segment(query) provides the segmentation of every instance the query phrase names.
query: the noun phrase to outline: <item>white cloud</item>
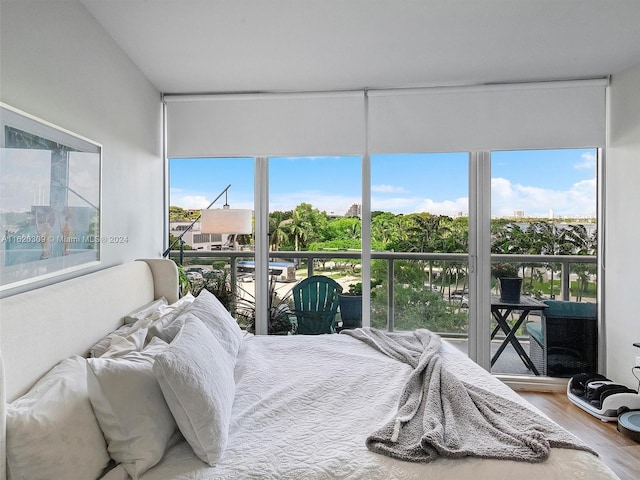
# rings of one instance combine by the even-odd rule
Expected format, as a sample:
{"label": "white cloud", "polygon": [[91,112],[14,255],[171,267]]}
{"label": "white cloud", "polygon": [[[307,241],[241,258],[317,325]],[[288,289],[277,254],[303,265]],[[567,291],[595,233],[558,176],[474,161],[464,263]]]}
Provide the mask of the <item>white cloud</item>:
{"label": "white cloud", "polygon": [[[547,217],[552,210],[555,217],[578,216],[596,216],[596,178],[579,181],[568,189],[562,190],[513,183],[506,178],[491,178],[491,193],[492,215],[510,217],[517,210],[522,210],[528,216]],[[376,211],[387,211],[395,214],[421,212],[451,216],[468,215],[469,201],[467,197],[455,198],[439,201],[429,198],[406,195],[403,189],[388,185],[378,185],[372,188],[371,210]],[[349,207],[355,203],[361,203],[359,192],[336,194],[312,190],[286,192],[270,192],[270,211],[288,211],[303,203],[310,203],[313,207],[331,214],[344,215]],[[171,204],[188,209],[205,208],[212,199],[197,192],[182,191],[171,189]],[[252,199],[245,201],[233,201],[229,200],[232,208],[253,208]],[[213,208],[221,206],[220,200]],[[585,162],[591,160],[585,157]]]}
{"label": "white cloud", "polygon": [[596,163],[596,155],[592,153],[586,152],[581,155],[581,161],[573,165],[575,169],[583,169],[594,170]]}
{"label": "white cloud", "polygon": [[371,186],[371,190],[372,192],[383,193],[407,193],[407,190],[405,188],[391,185],[379,184],[381,185],[373,185]]}
{"label": "white cloud", "polygon": [[211,200],[208,200],[205,196],[201,195],[187,195],[189,194],[175,197],[172,194],[171,201],[171,205],[179,206],[185,209],[201,209],[206,208],[209,204]]}
{"label": "white cloud", "polygon": [[497,198],[501,199],[505,199],[513,198],[515,194],[510,181],[506,179],[502,178],[491,178],[492,201]]}
{"label": "white cloud", "polygon": [[371,202],[371,211],[386,211],[397,214],[409,211],[413,211],[413,209],[419,200],[411,197],[402,197],[386,198],[372,197]]}
{"label": "white cloud", "polygon": [[596,183],[595,179],[580,181],[567,190],[557,190],[514,184],[503,178],[493,178],[491,182],[492,188],[492,194],[491,199],[493,216],[512,216],[516,210],[522,210],[526,216],[547,217],[552,210],[555,217],[570,216],[595,216],[596,211]]}
{"label": "white cloud", "polygon": [[434,214],[455,217],[459,215],[468,216],[469,204],[468,198],[463,197],[453,200],[448,200],[440,202],[437,202],[430,199],[425,199],[415,211],[418,212],[428,212]]}
{"label": "white cloud", "polygon": [[408,197],[382,198],[372,197],[372,210],[388,211],[395,214],[427,212],[437,215],[445,215],[454,217],[460,214],[464,215],[468,215],[468,198],[463,197],[453,200],[447,200],[438,202],[428,198]]}

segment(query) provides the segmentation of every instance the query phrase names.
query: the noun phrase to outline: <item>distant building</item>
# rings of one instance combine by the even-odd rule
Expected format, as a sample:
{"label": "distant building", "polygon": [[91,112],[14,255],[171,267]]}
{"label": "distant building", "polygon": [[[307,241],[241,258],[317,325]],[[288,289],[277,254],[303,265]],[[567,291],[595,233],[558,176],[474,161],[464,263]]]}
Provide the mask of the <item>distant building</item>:
{"label": "distant building", "polygon": [[515,210],[514,213],[514,218],[523,218],[525,217],[525,213],[524,210]]}
{"label": "distant building", "polygon": [[[219,250],[228,246],[231,235],[224,234],[219,234],[201,233],[201,229],[200,222],[196,222],[191,230],[187,231],[182,238],[185,244],[190,246],[194,250]],[[177,238],[188,228],[191,222],[170,222],[170,234]],[[174,249],[179,249],[179,245],[175,245]]]}
{"label": "distant building", "polygon": [[357,203],[355,203],[350,206],[345,215],[345,217],[361,217],[362,215],[362,205]]}

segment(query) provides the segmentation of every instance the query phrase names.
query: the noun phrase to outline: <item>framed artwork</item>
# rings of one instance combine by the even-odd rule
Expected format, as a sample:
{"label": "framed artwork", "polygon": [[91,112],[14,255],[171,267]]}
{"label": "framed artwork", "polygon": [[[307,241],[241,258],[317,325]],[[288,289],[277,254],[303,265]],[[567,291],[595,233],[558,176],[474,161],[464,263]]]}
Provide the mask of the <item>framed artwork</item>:
{"label": "framed artwork", "polygon": [[101,244],[101,148],[99,144],[4,104],[0,103],[0,233],[2,242],[0,246],[0,290],[94,265],[100,262]]}

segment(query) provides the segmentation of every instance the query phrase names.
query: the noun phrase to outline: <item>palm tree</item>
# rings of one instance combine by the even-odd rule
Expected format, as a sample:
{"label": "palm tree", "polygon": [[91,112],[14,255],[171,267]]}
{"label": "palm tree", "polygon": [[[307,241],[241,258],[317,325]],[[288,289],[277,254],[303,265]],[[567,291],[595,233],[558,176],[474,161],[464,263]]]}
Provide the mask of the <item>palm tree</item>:
{"label": "palm tree", "polygon": [[[535,222],[530,225],[531,233],[533,241],[533,249],[532,253],[546,255],[556,255],[568,253],[563,247],[562,232],[556,223],[542,221],[540,222]],[[545,267],[550,271],[550,292],[551,298],[554,298],[554,282],[555,264],[546,264]],[[533,282],[533,267],[532,272],[531,282]]]}
{"label": "palm tree", "polygon": [[443,234],[441,223],[443,217],[426,213],[418,213],[407,216],[410,222],[408,229],[409,236],[408,240],[409,246],[408,251],[423,252],[433,251],[436,239]]}
{"label": "palm tree", "polygon": [[275,251],[280,250],[282,245],[289,241],[288,227],[287,220],[291,215],[291,212],[286,212],[276,211],[269,214],[269,238],[271,249]]}
{"label": "palm tree", "polygon": [[395,215],[389,212],[376,212],[375,215],[372,211],[371,232],[372,240],[376,241],[386,246],[391,242],[396,234],[396,226]]}
{"label": "palm tree", "polygon": [[[570,225],[564,232],[564,239],[568,246],[572,249],[572,253],[578,255],[595,255],[597,248],[597,231],[594,229],[590,235],[585,226],[576,224],[577,225]],[[596,269],[595,265],[579,264],[575,264],[571,266],[571,271],[577,275],[579,279],[579,288],[576,294],[576,301],[582,301],[582,295],[586,290],[590,277],[596,273]]]}
{"label": "palm tree", "polygon": [[305,210],[304,206],[310,204],[301,204],[294,210],[291,218],[288,222],[286,227],[289,235],[294,239],[295,251],[300,251],[302,245],[304,246],[309,236],[313,230],[313,226],[305,214]]}
{"label": "palm tree", "polygon": [[568,246],[569,246],[573,249],[573,253],[577,255],[594,255],[597,248],[597,230],[594,229],[592,233],[589,233],[584,225],[578,224],[573,225],[569,225],[567,229],[564,232],[564,240]]}
{"label": "palm tree", "polygon": [[[509,223],[501,230],[495,233],[491,248],[493,253],[514,254],[526,254],[534,251],[533,240],[531,236],[518,225],[513,223]],[[523,275],[525,268],[523,265]]]}

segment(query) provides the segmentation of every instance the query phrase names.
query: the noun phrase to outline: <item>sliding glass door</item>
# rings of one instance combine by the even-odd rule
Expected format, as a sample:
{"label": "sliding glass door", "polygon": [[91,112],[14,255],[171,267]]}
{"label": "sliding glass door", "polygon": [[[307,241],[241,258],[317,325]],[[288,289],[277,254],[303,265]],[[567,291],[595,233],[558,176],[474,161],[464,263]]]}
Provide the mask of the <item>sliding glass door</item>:
{"label": "sliding glass door", "polygon": [[[353,324],[342,320],[344,309],[337,311],[336,326],[368,325],[389,330],[429,329],[438,333],[495,373],[511,375],[556,375],[541,365],[534,338],[541,325],[543,307],[523,313],[522,308],[514,308],[503,315],[508,329],[522,319],[512,333],[497,321],[495,301],[501,293],[498,277],[507,272],[522,279],[521,295],[533,301],[565,300],[597,303],[597,174],[595,149],[565,149],[561,150],[496,151],[491,153],[401,154],[372,155],[370,159],[354,156],[265,158],[266,172],[260,173],[253,158],[170,159],[170,244],[180,239],[173,254],[182,264],[193,282],[206,272],[226,272],[233,277],[239,307],[250,305],[241,322],[254,329],[256,301],[256,243],[252,236],[204,232],[196,216],[223,192],[210,208],[257,208],[253,195],[257,184],[267,191],[268,219],[265,234],[268,262],[267,304],[292,309],[290,293],[296,282],[318,273],[336,280],[346,294],[370,284],[370,306]],[[371,249],[363,255],[363,233],[369,233]],[[369,185],[363,183],[363,165],[369,160]],[[490,207],[482,207],[488,194],[482,180],[490,183]],[[363,206],[370,206],[370,222],[363,222]],[[363,274],[365,258],[370,259],[368,280]],[[224,258],[205,254],[213,251],[229,252]],[[490,232],[483,247],[481,230]],[[371,192],[369,198],[363,198],[363,191]],[[484,178],[478,171],[490,172]]]}
{"label": "sliding glass door", "polygon": [[[311,157],[272,157],[268,159],[269,217],[268,221],[269,257],[269,331],[273,333],[281,327],[289,331],[289,325],[278,326],[282,311],[295,312],[291,289],[303,279],[316,275],[331,279],[330,283],[346,294],[362,284],[362,172],[362,159],[357,156],[315,156]],[[332,319],[334,332],[346,327],[362,326],[362,298],[354,296],[349,300],[354,310],[353,316],[346,313],[346,300],[341,300],[340,308]]]}
{"label": "sliding glass door", "polygon": [[371,326],[393,330],[412,330],[426,328],[459,342],[464,350],[468,331],[469,286],[468,280],[469,186],[469,153],[426,154],[402,154],[374,155],[371,159],[371,245],[372,249],[371,278],[377,286],[371,301]]}
{"label": "sliding glass door", "polygon": [[[491,155],[491,249],[494,260],[491,265],[492,283],[492,373],[563,376],[579,372],[571,365],[583,365],[577,369],[595,368],[597,364],[597,318],[585,319],[580,329],[566,329],[556,333],[545,320],[549,300],[571,301],[570,308],[579,303],[597,304],[597,197],[597,149],[547,150],[494,151]],[[523,299],[517,307],[500,309],[501,319],[496,304],[504,296],[507,283],[506,277],[518,278],[516,297],[511,302]],[[505,340],[512,329],[513,338]],[[554,334],[564,338],[553,339]]]}
{"label": "sliding glass door", "polygon": [[[606,81],[581,81],[441,88],[408,88],[314,93],[181,96],[166,96],[167,155],[172,163],[184,158],[238,156],[228,161],[243,163],[243,178],[230,181],[224,171],[193,174],[215,186],[203,196],[209,199],[230,183],[229,204],[236,205],[238,187],[244,180],[253,186],[255,240],[244,243],[247,257],[255,256],[254,270],[256,301],[262,316],[269,306],[268,283],[281,262],[279,287],[318,272],[342,277],[343,289],[362,288],[362,324],[397,330],[427,327],[449,338],[462,338],[458,345],[482,366],[495,372],[536,374],[522,358],[530,356],[527,325],[536,319],[535,309],[512,332],[494,317],[493,296],[498,295],[491,263],[516,264],[524,285],[523,294],[536,301],[551,299],[592,300],[595,286],[594,223],[596,211],[593,158],[596,150],[556,150],[605,143]],[[500,365],[512,348],[516,350],[515,365],[526,368],[518,373]],[[257,323],[256,333],[268,333],[265,317]],[[588,175],[570,180],[575,172],[584,172],[591,165]],[[565,209],[584,206],[590,197],[594,208]],[[521,151],[522,145],[540,150]],[[560,159],[571,152],[572,160]],[[503,320],[511,322],[512,311]]]}
{"label": "sliding glass door", "polygon": [[[254,277],[253,272],[255,244],[252,225],[246,222],[254,207],[254,159],[249,157],[234,158],[170,158],[169,163],[169,238],[170,256],[181,265],[188,283],[183,286],[183,294],[187,291],[196,294],[204,288],[214,293],[237,318],[242,327],[252,329],[255,321]],[[205,224],[201,216],[204,209],[215,214]],[[243,220],[241,231],[237,229],[236,220],[240,215]]]}

